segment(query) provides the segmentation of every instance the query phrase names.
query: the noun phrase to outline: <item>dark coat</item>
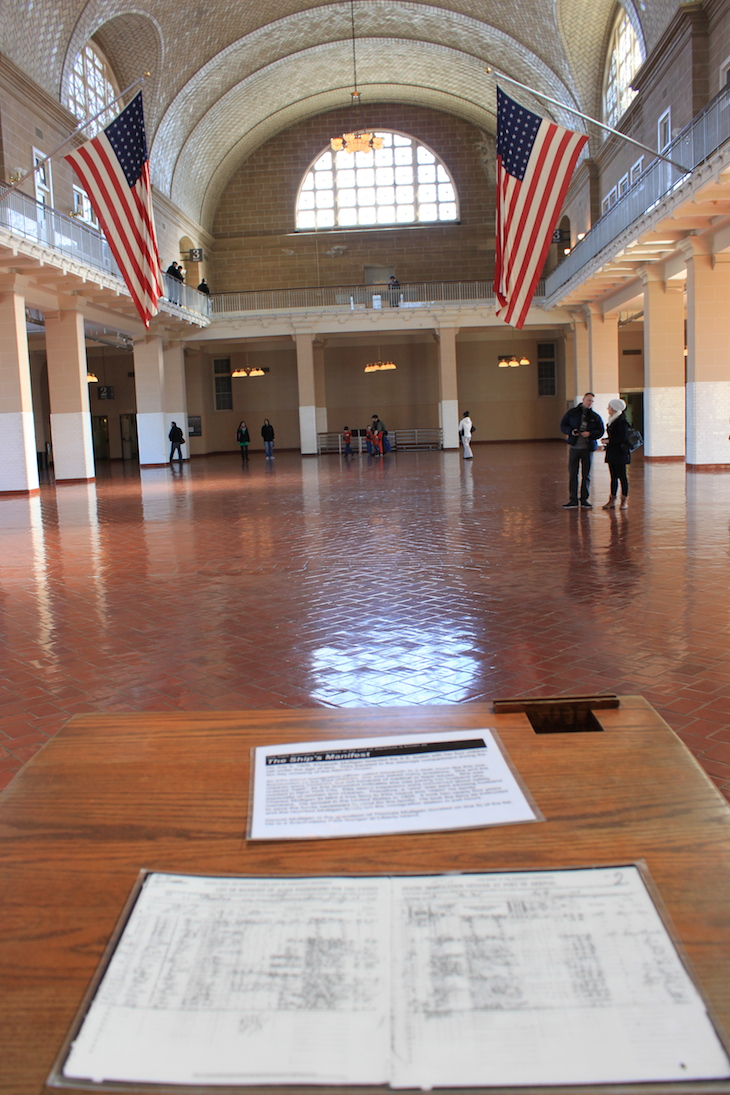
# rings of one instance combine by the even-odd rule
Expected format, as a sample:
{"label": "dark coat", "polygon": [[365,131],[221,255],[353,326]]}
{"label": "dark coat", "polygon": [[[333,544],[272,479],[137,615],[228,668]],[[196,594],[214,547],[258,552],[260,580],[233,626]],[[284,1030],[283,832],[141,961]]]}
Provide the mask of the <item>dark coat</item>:
{"label": "dark coat", "polygon": [[586,423],[590,436],[588,440],[589,450],[594,451],[597,447],[597,441],[604,433],[603,419],[591,408],[586,410],[581,403],[567,411],[561,420],[560,431],[567,436],[568,443],[572,446],[576,444],[578,437],[571,432],[579,428],[584,410],[586,414]]}
{"label": "dark coat", "polygon": [[275,436],[273,427],[269,424],[265,424],[262,426],[261,433],[262,439],[265,441],[273,441]]}
{"label": "dark coat", "polygon": [[176,444],[180,443],[183,439],[184,435],[182,429],[176,425],[172,426],[169,432],[168,437],[172,444]]}
{"label": "dark coat", "polygon": [[239,427],[237,430],[236,441],[240,444],[246,443],[246,444],[250,443],[250,437],[249,432],[247,427],[243,429]]}
{"label": "dark coat", "polygon": [[605,462],[611,465],[625,465],[631,463],[631,455],[628,445],[629,424],[624,413],[623,413],[607,426],[608,440],[605,450]]}

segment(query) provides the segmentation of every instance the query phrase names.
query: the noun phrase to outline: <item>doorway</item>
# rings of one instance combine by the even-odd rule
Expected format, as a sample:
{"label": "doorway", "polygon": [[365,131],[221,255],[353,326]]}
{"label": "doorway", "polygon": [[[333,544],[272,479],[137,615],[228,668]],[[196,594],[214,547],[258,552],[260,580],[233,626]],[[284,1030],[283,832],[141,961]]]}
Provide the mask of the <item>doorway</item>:
{"label": "doorway", "polygon": [[95,460],[109,460],[109,444],[108,421],[107,416],[92,415],[93,448]]}
{"label": "doorway", "polygon": [[123,460],[137,460],[139,454],[136,415],[132,413],[130,414],[120,414],[121,452]]}

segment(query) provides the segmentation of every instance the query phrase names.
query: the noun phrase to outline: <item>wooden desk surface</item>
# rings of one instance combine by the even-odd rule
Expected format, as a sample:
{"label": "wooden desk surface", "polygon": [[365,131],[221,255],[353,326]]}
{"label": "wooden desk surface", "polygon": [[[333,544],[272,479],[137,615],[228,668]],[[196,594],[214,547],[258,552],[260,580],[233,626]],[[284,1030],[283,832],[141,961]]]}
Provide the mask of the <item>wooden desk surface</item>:
{"label": "wooden desk surface", "polygon": [[[209,874],[384,874],[533,869],[609,864],[645,860],[725,1037],[730,1034],[730,808],[674,733],[641,697],[622,697],[620,709],[598,712],[603,732],[536,735],[524,714],[494,715],[489,704],[421,708],[260,711],[76,716],[32,761],[0,797],[0,1027],[0,1093],[35,1095],[48,1089],[43,1085],[140,868]],[[495,727],[512,761],[545,817],[545,822],[456,832],[249,844],[245,839],[252,745],[426,731]],[[677,1084],[573,1089],[569,1091],[672,1091]],[[730,1091],[730,1082],[682,1085],[682,1092]]]}

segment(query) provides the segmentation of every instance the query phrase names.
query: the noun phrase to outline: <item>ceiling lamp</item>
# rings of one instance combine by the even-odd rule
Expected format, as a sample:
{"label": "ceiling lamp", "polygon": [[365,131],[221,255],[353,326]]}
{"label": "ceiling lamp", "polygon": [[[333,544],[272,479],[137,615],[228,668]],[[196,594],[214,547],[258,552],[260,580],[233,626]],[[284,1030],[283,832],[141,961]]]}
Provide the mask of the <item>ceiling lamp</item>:
{"label": "ceiling lamp", "polygon": [[250,370],[243,368],[237,368],[232,371],[231,376],[233,378],[242,378],[250,376]]}
{"label": "ceiling lamp", "polygon": [[348,153],[363,152],[369,152],[383,147],[383,139],[377,136],[372,132],[366,131],[362,114],[361,94],[357,85],[354,9],[354,0],[351,0],[352,53],[353,63],[353,83],[354,89],[351,93],[350,114],[350,121],[351,131],[331,139],[330,143],[332,150],[336,152],[343,151]]}
{"label": "ceiling lamp", "polygon": [[530,361],[524,354],[519,360],[515,354],[507,355],[506,353],[499,356],[498,367],[503,368],[511,367],[512,368],[529,365]]}
{"label": "ceiling lamp", "polygon": [[87,370],[87,383],[99,383],[98,378],[91,370]]}
{"label": "ceiling lamp", "polygon": [[381,371],[395,370],[397,367],[395,363],[391,361],[386,361],[378,360],[378,361],[367,363],[363,371],[367,373]]}

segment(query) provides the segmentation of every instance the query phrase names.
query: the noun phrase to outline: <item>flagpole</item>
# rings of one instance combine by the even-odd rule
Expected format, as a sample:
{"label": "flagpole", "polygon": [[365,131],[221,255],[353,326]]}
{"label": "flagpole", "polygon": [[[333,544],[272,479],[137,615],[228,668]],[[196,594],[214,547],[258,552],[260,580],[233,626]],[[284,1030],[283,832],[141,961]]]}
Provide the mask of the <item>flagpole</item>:
{"label": "flagpole", "polygon": [[609,132],[649,153],[654,157],[665,161],[686,174],[690,174],[691,170],[657,151],[627,135],[579,111],[516,80],[488,65],[486,69],[487,74],[494,75],[500,79],[506,80],[529,93],[577,116]]}
{"label": "flagpole", "polygon": [[98,119],[112,106],[150,76],[150,71],[136,79],[92,117],[86,119],[79,123],[76,129],[59,144],[47,155],[39,161],[24,175],[0,194],[0,202],[17,189],[40,168],[76,137],[79,132]]}

